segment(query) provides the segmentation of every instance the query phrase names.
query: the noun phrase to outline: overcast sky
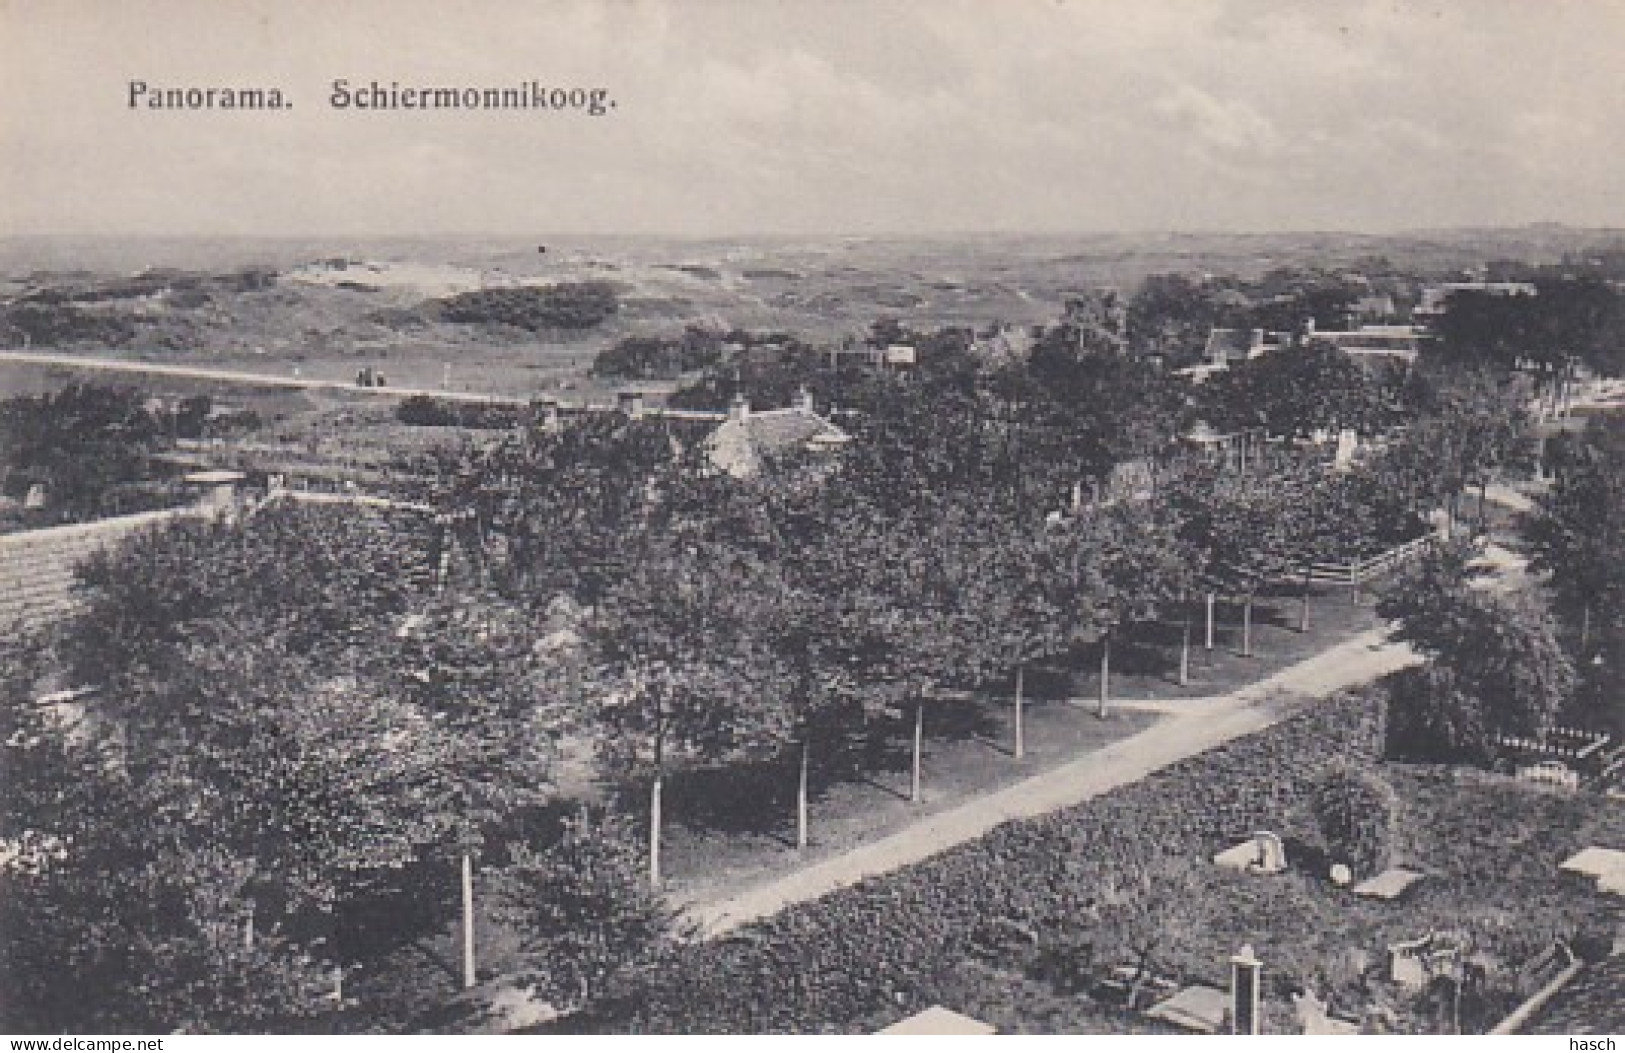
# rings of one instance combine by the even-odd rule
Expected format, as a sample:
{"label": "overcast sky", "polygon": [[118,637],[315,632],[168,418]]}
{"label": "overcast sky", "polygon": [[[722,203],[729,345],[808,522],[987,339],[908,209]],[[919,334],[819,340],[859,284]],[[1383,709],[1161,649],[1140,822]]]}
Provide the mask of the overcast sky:
{"label": "overcast sky", "polygon": [[[0,232],[327,235],[475,233],[912,233],[997,231],[1389,229],[1550,221],[1625,226],[1625,0],[582,0],[0,0]],[[619,105],[610,117],[333,112],[326,101],[334,78],[484,86],[524,80],[609,88]],[[283,86],[295,102],[288,113],[168,113],[127,108],[130,79],[161,86]]]}

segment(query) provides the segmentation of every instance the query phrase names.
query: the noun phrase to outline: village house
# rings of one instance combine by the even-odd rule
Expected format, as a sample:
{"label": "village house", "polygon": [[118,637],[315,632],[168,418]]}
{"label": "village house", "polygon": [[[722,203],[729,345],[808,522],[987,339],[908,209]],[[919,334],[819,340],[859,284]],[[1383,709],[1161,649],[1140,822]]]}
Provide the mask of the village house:
{"label": "village house", "polygon": [[1478,293],[1494,296],[1537,296],[1537,289],[1534,284],[1525,282],[1464,281],[1445,283],[1423,289],[1420,302],[1412,312],[1418,318],[1431,318],[1444,314],[1449,297],[1458,292]]}
{"label": "village house", "polygon": [[811,394],[803,388],[789,407],[755,411],[743,395],[736,396],[730,406],[727,417],[704,439],[704,448],[710,462],[717,468],[737,478],[748,478],[759,474],[770,459],[800,450],[813,453],[833,451],[852,440],[849,434],[816,411]]}
{"label": "village house", "polygon": [[1411,325],[1361,325],[1353,329],[1338,331],[1317,331],[1311,318],[1308,324],[1306,339],[1325,341],[1357,359],[1390,358],[1398,359],[1412,364],[1420,353],[1426,334],[1420,327]]}
{"label": "village house", "polygon": [[1210,331],[1204,353],[1205,362],[1178,370],[1174,373],[1199,383],[1239,362],[1255,359],[1267,354],[1316,341],[1328,343],[1358,359],[1394,358],[1412,364],[1420,353],[1426,334],[1422,327],[1410,325],[1362,325],[1348,330],[1318,330],[1314,318],[1306,319],[1304,332],[1301,336],[1258,329],[1215,328]]}
{"label": "village house", "polygon": [[1234,363],[1253,359],[1288,346],[1292,343],[1290,334],[1257,329],[1224,328],[1216,327],[1210,330],[1204,350],[1204,361],[1200,364],[1173,371],[1175,375],[1185,377],[1199,384],[1215,373],[1224,371]]}

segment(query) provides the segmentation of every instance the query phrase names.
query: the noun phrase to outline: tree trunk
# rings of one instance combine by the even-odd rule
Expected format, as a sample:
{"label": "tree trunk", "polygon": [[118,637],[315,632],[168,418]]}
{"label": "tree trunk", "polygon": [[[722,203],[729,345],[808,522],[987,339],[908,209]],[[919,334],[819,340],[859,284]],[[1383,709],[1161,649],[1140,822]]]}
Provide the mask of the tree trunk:
{"label": "tree trunk", "polygon": [[1024,731],[1023,710],[1024,662],[1017,666],[1013,707],[1014,755],[1015,759],[1019,760],[1024,758]]}
{"label": "tree trunk", "polygon": [[1179,670],[1178,683],[1180,687],[1189,686],[1189,664],[1191,644],[1191,622],[1188,607],[1182,627],[1182,641]]}
{"label": "tree trunk", "polygon": [[464,851],[461,862],[461,874],[463,909],[463,987],[473,988],[477,982],[475,947],[473,883],[473,866],[471,853]]}
{"label": "tree trunk", "polygon": [[1303,589],[1301,599],[1300,624],[1299,629],[1300,633],[1307,633],[1310,629],[1310,606],[1311,572],[1306,566],[1303,577]]}
{"label": "tree trunk", "polygon": [[252,951],[255,940],[255,919],[252,909],[245,918],[244,929],[243,943],[245,951]]}
{"label": "tree trunk", "polygon": [[810,732],[804,732],[800,759],[797,798],[797,850],[805,850],[809,844],[808,827],[808,792],[810,749]]}
{"label": "tree trunk", "polygon": [[1211,652],[1214,648],[1214,615],[1215,597],[1213,593],[1208,592],[1205,599],[1206,617],[1205,649]]}
{"label": "tree trunk", "polygon": [[1580,642],[1580,657],[1583,661],[1589,645],[1591,613],[1589,600],[1582,605],[1582,616]]}
{"label": "tree trunk", "polygon": [[1096,717],[1103,719],[1108,716],[1109,699],[1110,653],[1111,642],[1109,630],[1102,634],[1101,641],[1102,645],[1100,671],[1100,683]]}
{"label": "tree trunk", "polygon": [[1487,528],[1487,489],[1489,482],[1487,476],[1480,480],[1479,491],[1479,502],[1478,519],[1480,532],[1485,532]]}
{"label": "tree trunk", "polygon": [[649,878],[651,886],[658,888],[661,883],[661,867],[660,863],[663,774],[656,774],[651,785],[650,802],[649,853]]}
{"label": "tree trunk", "polygon": [[916,702],[916,716],[913,739],[913,758],[911,774],[910,802],[919,803],[921,799],[921,787],[923,736],[923,719],[924,703],[922,698]]}
{"label": "tree trunk", "polygon": [[1252,641],[1251,637],[1253,596],[1249,593],[1244,599],[1242,644],[1241,657],[1252,657]]}

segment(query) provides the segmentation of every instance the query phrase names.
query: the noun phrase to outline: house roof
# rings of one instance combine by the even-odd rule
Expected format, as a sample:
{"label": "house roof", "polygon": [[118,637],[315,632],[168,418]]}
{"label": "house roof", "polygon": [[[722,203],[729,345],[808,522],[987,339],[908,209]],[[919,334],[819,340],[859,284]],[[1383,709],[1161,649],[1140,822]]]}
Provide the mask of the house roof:
{"label": "house roof", "polygon": [[1252,345],[1252,335],[1251,330],[1226,328],[1213,328],[1209,333],[1206,349],[1210,356],[1221,351],[1243,353],[1248,351]]}
{"label": "house roof", "polygon": [[724,421],[707,437],[706,446],[712,463],[731,474],[747,477],[761,470],[763,456],[780,454],[793,449],[815,449],[839,446],[851,441],[849,434],[812,410],[801,405],[781,409],[743,412]]}
{"label": "house roof", "polygon": [[1206,355],[1211,363],[1249,358],[1264,352],[1278,349],[1290,343],[1290,335],[1266,330],[1215,327],[1210,330],[1205,350]]}
{"label": "house roof", "polygon": [[953,1035],[990,1035],[996,1032],[991,1025],[940,1006],[934,1006],[882,1029],[878,1034],[946,1036]]}
{"label": "house roof", "polygon": [[1339,331],[1320,331],[1315,334],[1317,338],[1333,344],[1343,350],[1415,355],[1421,348],[1421,338],[1413,333],[1374,332],[1357,330],[1345,332]]}

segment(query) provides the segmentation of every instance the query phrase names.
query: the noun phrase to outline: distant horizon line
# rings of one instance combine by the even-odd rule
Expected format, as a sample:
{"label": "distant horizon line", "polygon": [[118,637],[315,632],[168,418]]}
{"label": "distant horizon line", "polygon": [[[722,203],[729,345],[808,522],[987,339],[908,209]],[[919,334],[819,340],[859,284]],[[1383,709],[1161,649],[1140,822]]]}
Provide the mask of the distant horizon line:
{"label": "distant horizon line", "polygon": [[508,231],[473,231],[418,233],[389,232],[265,233],[42,232],[0,233],[0,242],[45,241],[193,241],[428,240],[486,239],[546,244],[549,239],[661,239],[681,241],[713,241],[735,239],[824,239],[861,241],[990,238],[1163,237],[1249,237],[1334,235],[1380,238],[1447,233],[1558,230],[1577,233],[1625,235],[1625,225],[1579,224],[1557,221],[1533,221],[1524,223],[1481,223],[1377,229],[1321,227],[1279,228],[1169,228],[1041,230],[996,229],[929,231],[773,231],[704,233],[657,231],[614,232],[558,231],[519,234]]}

